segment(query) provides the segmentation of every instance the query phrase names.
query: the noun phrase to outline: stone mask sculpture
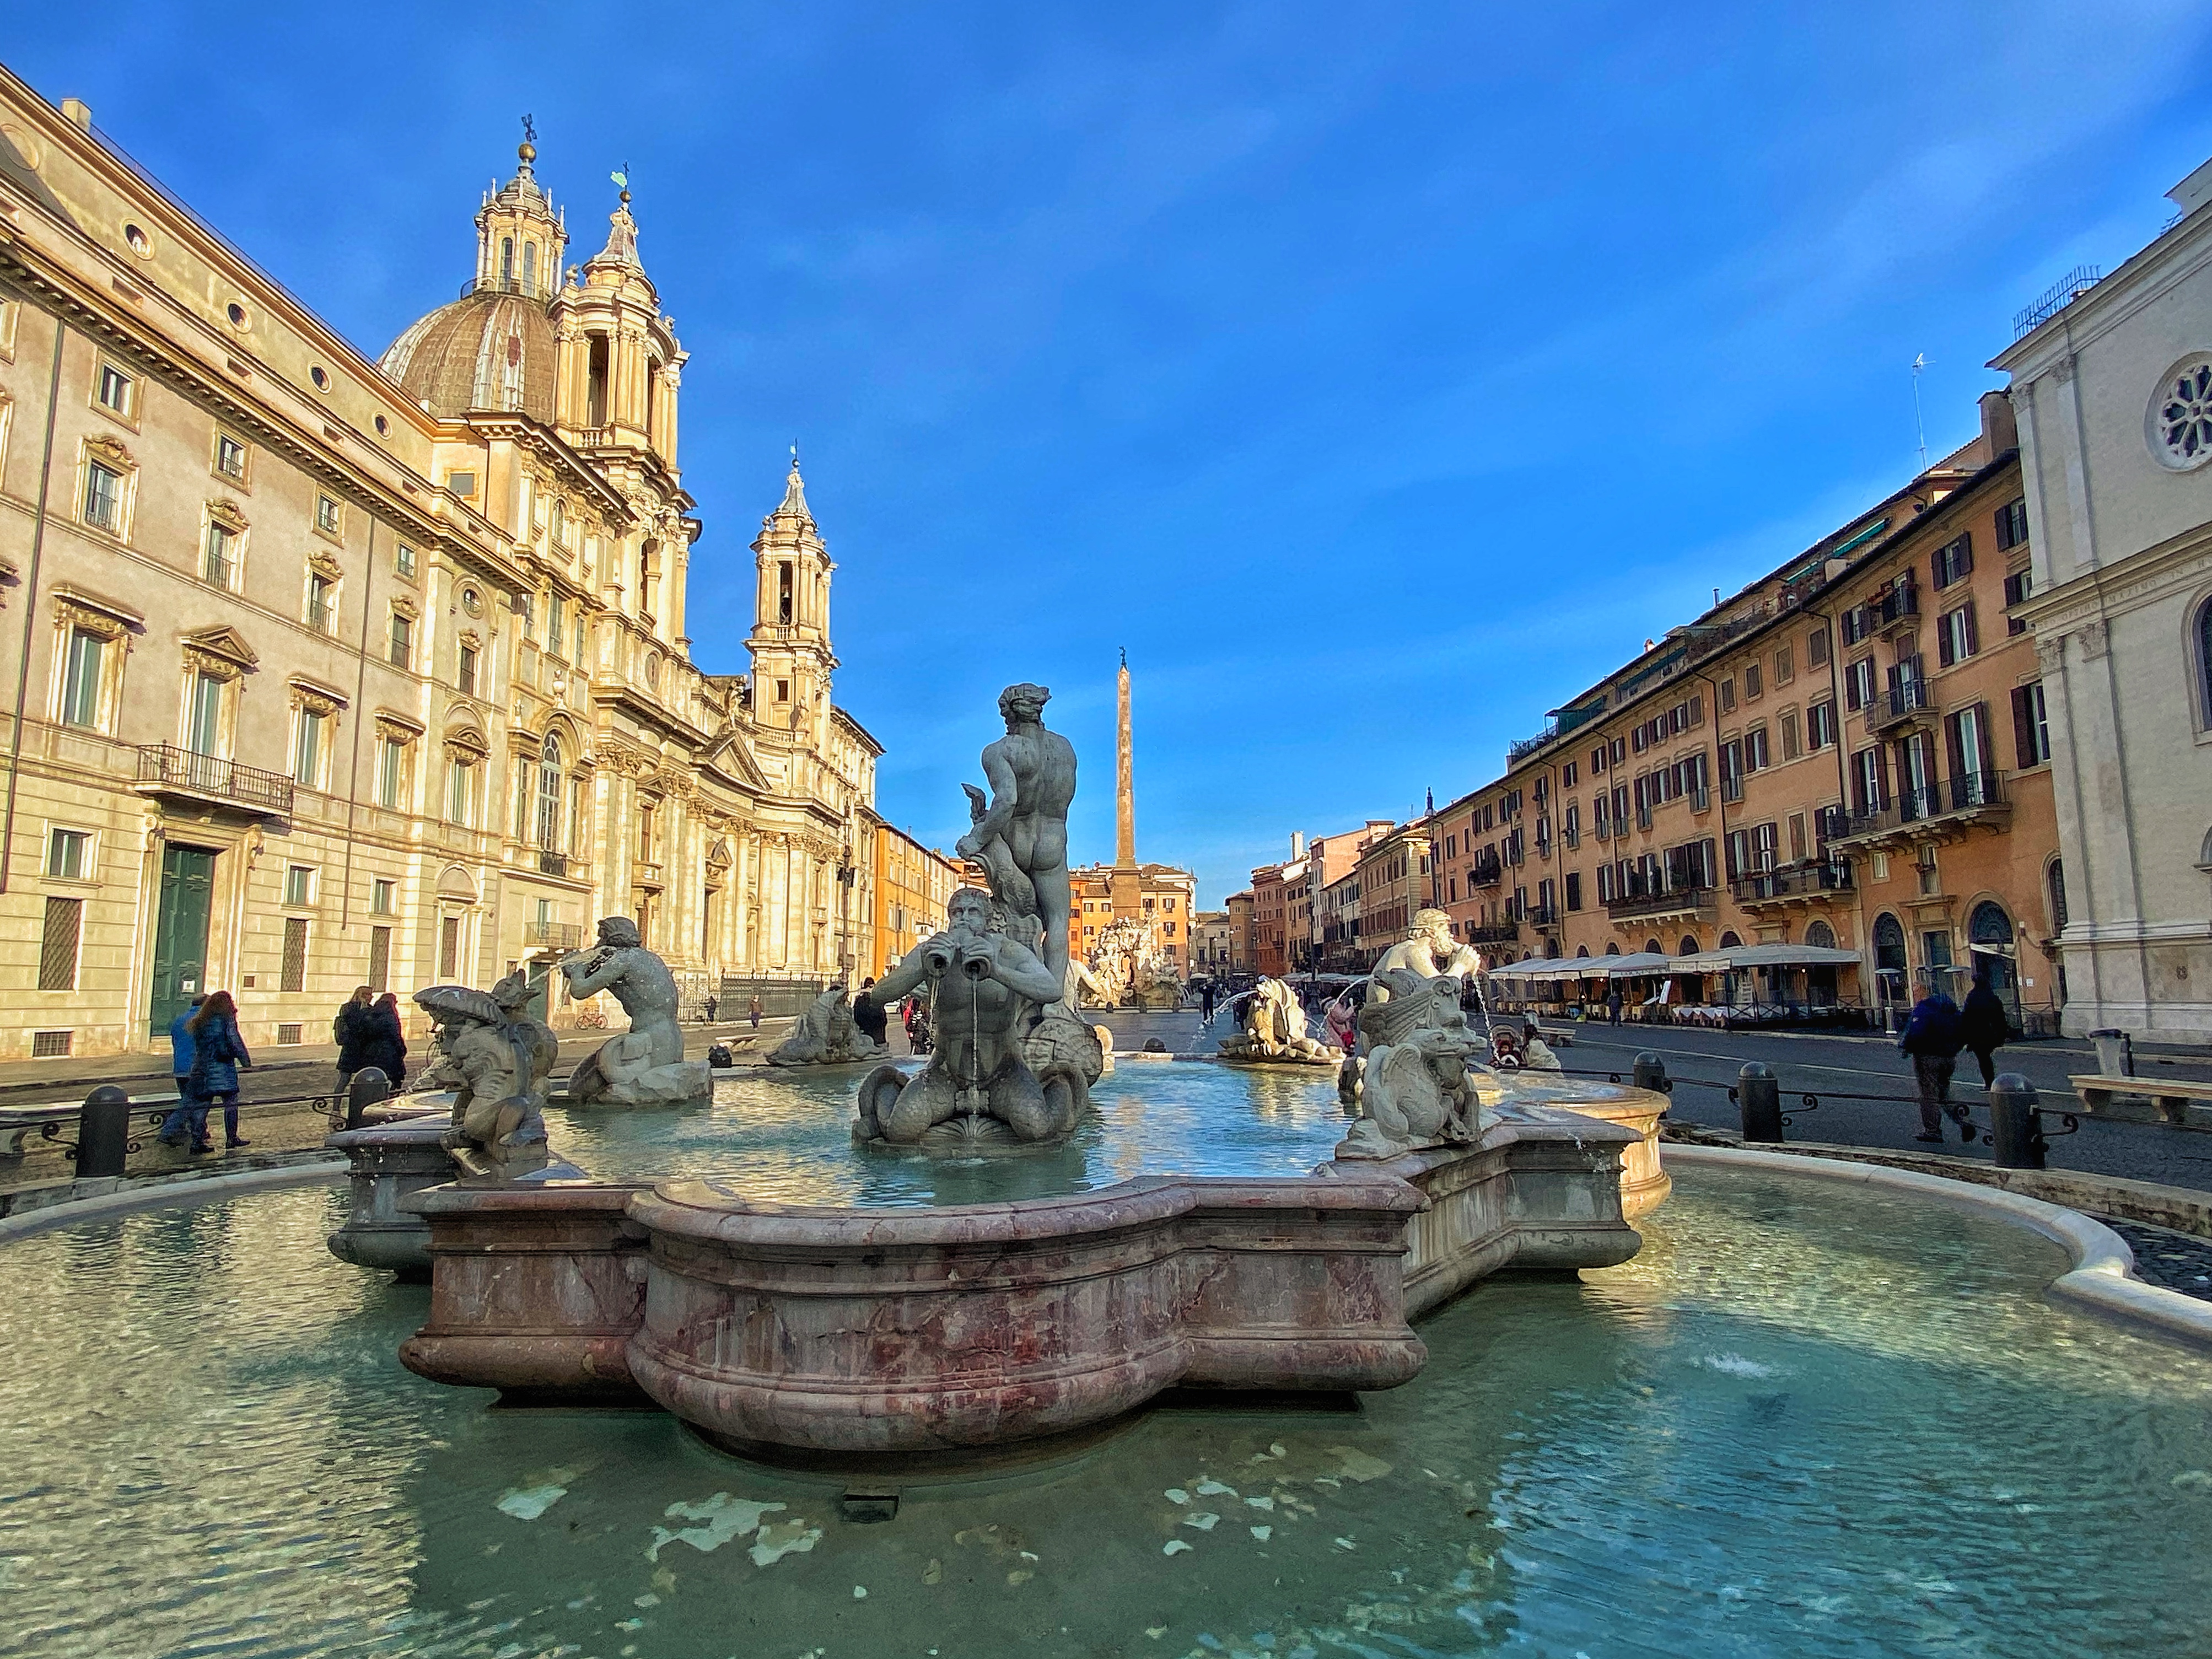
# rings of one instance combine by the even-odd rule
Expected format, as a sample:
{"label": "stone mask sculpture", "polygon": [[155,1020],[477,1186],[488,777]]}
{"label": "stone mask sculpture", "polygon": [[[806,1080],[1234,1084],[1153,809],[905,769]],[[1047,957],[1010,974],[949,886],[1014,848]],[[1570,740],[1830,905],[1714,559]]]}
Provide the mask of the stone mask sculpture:
{"label": "stone mask sculpture", "polygon": [[630,1030],[610,1040],[576,1067],[569,1085],[570,1103],[579,1106],[660,1106],[705,1099],[711,1094],[711,1074],[706,1061],[684,1060],[684,1036],[677,1018],[678,995],[673,976],[659,956],[643,947],[636,923],[628,917],[611,916],[599,921],[596,947],[566,957],[559,964],[573,999],[608,990],[630,1018]]}
{"label": "stone mask sculpture", "polygon": [[763,1057],[769,1064],[781,1066],[842,1064],[880,1058],[890,1051],[885,1045],[877,1042],[855,1025],[844,985],[837,984],[821,994],[800,1016],[788,1037]]}
{"label": "stone mask sculpture", "polygon": [[413,1000],[434,1019],[440,1040],[441,1057],[421,1080],[425,1088],[452,1088],[455,1092],[453,1122],[442,1142],[465,1176],[483,1179],[512,1180],[547,1166],[550,1159],[543,1116],[546,1083],[557,1057],[557,1041],[549,1028],[526,1014],[534,988],[518,973],[501,981],[490,994],[459,985],[432,986],[416,993]]}

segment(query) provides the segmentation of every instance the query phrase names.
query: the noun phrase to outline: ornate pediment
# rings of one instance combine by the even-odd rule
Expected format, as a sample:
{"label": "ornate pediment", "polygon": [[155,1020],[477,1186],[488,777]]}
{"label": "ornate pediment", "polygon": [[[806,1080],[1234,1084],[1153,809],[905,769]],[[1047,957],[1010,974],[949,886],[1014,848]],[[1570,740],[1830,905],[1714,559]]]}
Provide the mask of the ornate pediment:
{"label": "ornate pediment", "polygon": [[342,580],[343,572],[342,564],[334,553],[326,548],[319,546],[310,549],[307,557],[310,567],[327,580],[336,581]]}
{"label": "ornate pediment", "polygon": [[218,498],[207,501],[207,515],[210,522],[236,534],[243,534],[249,526],[249,520],[235,502],[228,499]]}
{"label": "ornate pediment", "polygon": [[136,463],[130,451],[123,443],[111,436],[102,434],[86,437],[82,441],[85,453],[112,466],[126,470],[135,468]]}
{"label": "ornate pediment", "polygon": [[716,772],[747,788],[766,793],[772,787],[764,773],[736,730],[726,728],[701,756],[700,768]]}
{"label": "ornate pediment", "polygon": [[143,615],[129,607],[65,582],[52,589],[56,615],[68,624],[110,641],[145,629]]}
{"label": "ornate pediment", "polygon": [[258,668],[258,655],[235,629],[226,625],[186,633],[181,641],[186,662],[226,679]]}
{"label": "ornate pediment", "polygon": [[346,708],[349,700],[342,691],[301,675],[294,675],[288,683],[292,703],[313,714],[327,717]]}

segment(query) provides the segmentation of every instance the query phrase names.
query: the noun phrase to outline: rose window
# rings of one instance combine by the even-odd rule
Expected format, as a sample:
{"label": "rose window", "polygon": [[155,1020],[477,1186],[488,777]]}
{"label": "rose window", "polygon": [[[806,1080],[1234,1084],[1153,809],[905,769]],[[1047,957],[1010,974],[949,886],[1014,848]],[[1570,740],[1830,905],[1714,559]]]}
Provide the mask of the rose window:
{"label": "rose window", "polygon": [[2191,469],[2212,459],[2212,358],[2191,359],[2168,374],[2153,406],[2151,423],[2154,453],[2164,465],[2175,469]]}

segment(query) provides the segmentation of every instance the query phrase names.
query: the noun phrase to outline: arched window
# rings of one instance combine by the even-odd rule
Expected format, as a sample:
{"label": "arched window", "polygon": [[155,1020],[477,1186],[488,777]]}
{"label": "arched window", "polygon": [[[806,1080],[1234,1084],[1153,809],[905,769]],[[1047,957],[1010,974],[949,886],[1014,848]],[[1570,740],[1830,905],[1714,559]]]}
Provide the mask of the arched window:
{"label": "arched window", "polygon": [[555,853],[562,849],[559,833],[562,796],[562,756],[558,737],[549,733],[541,749],[538,790],[536,838],[540,848]]}
{"label": "arched window", "polygon": [[1804,942],[1809,945],[1820,948],[1834,948],[1836,941],[1832,927],[1825,920],[1815,920],[1807,926]]}
{"label": "arched window", "polygon": [[1733,930],[1727,930],[1720,937],[1718,948],[1725,950],[1740,947],[1742,942],[1739,935]]}
{"label": "arched window", "polygon": [[523,259],[523,284],[526,292],[534,295],[536,290],[537,256],[537,247],[534,242],[525,243]]}
{"label": "arched window", "polygon": [[2001,994],[2009,993],[2015,982],[2015,959],[2013,954],[2014,931],[2012,921],[2002,906],[1994,901],[1984,901],[1974,907],[1968,919],[1968,939],[1974,976],[1985,979]]}
{"label": "arched window", "polygon": [[1684,935],[1680,943],[1680,954],[1686,956],[1692,956],[1697,954],[1700,947],[1694,935]]}
{"label": "arched window", "polygon": [[[2055,932],[2063,933],[2068,924],[2068,910],[2062,860],[2055,856],[2048,866],[2047,884],[2051,918]],[[2212,860],[2212,834],[2208,834],[2205,853],[2208,860]]]}
{"label": "arched window", "polygon": [[2197,635],[2198,686],[2203,722],[2205,726],[2212,728],[2212,600],[2208,600],[2200,609],[2197,618]]}
{"label": "arched window", "polygon": [[1606,948],[1605,954],[1608,956],[1616,956],[1620,954],[1620,944],[1616,941],[1608,943]]}
{"label": "arched window", "polygon": [[1661,943],[1656,937],[1645,940],[1643,949],[1645,953],[1657,955],[1664,954]]}
{"label": "arched window", "polygon": [[1893,1001],[1907,1001],[1909,988],[1905,939],[1902,925],[1893,914],[1885,913],[1877,917],[1873,930],[1877,983],[1883,1000]]}
{"label": "arched window", "polygon": [[1591,954],[1586,944],[1578,945],[1576,955],[1578,959],[1586,958]]}
{"label": "arched window", "polygon": [[566,525],[564,502],[556,497],[550,505],[549,511],[549,535],[554,549],[556,553],[563,547]]}
{"label": "arched window", "polygon": [[512,237],[502,238],[500,275],[502,283],[511,283],[514,276],[514,244]]}

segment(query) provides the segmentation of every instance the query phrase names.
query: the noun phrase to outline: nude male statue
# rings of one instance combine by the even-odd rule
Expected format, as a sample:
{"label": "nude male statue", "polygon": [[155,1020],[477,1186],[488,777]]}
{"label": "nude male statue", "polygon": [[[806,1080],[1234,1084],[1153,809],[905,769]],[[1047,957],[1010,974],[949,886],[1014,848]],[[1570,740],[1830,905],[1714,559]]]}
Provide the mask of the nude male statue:
{"label": "nude male statue", "polygon": [[599,921],[596,947],[563,958],[559,964],[572,999],[580,1000],[603,990],[611,993],[630,1019],[630,1030],[605,1043],[575,1068],[569,1084],[571,1099],[580,1103],[641,1104],[706,1094],[708,1082],[703,1065],[684,1061],[684,1038],[678,1019],[678,994],[672,975],[659,955],[643,947],[636,922],[628,917],[611,916]]}
{"label": "nude male statue", "polygon": [[1480,957],[1472,947],[1456,943],[1451,937],[1451,919],[1447,912],[1434,908],[1421,908],[1414,915],[1413,937],[1390,947],[1376,963],[1370,993],[1370,1000],[1386,1001],[1391,994],[1389,983],[1382,977],[1387,969],[1411,969],[1426,981],[1448,975],[1462,978],[1480,971]]}
{"label": "nude male statue", "polygon": [[[1051,695],[1047,688],[1026,683],[1007,687],[998,699],[1007,734],[982,750],[981,763],[993,794],[955,850],[992,868],[999,855],[1027,878],[1034,891],[1035,913],[1042,927],[1042,951],[1045,967],[1065,994],[1068,975],[1070,884],[1066,845],[1066,816],[1076,787],[1076,756],[1069,741],[1041,726],[1042,710]],[[1018,883],[1013,893],[1001,891],[1000,897],[1018,903]]]}
{"label": "nude male statue", "polygon": [[1060,1000],[1060,981],[1021,942],[990,927],[992,899],[978,889],[962,888],[948,902],[949,928],[915,948],[876,987],[876,994],[888,1004],[927,982],[932,987],[935,1048],[925,1069],[909,1080],[889,1065],[871,1074],[860,1091],[859,1136],[912,1145],[933,1127],[963,1114],[998,1120],[1020,1141],[1038,1140],[1064,1131],[1073,1103],[1060,1090],[1048,1092],[1024,1059],[1024,1044],[1033,1009]]}

